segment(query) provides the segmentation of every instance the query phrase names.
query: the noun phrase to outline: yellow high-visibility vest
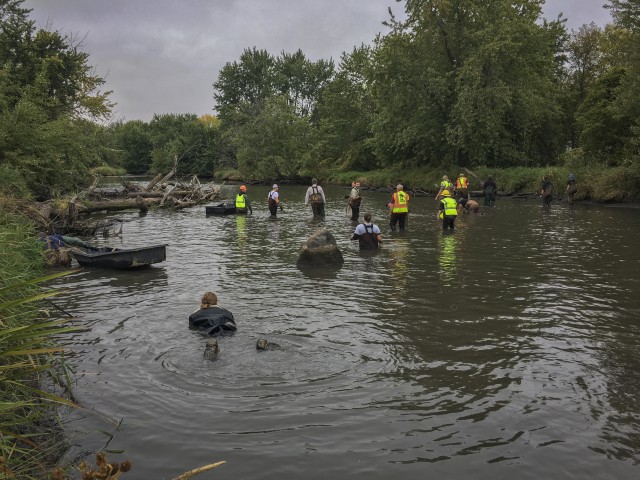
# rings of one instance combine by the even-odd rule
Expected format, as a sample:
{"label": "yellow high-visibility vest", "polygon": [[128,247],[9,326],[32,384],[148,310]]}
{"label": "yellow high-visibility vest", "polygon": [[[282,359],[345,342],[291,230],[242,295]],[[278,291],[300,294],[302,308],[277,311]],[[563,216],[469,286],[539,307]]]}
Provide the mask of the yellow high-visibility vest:
{"label": "yellow high-visibility vest", "polygon": [[441,201],[444,207],[444,215],[448,217],[457,217],[457,203],[453,198],[449,197],[444,197]]}
{"label": "yellow high-visibility vest", "polygon": [[408,212],[408,205],[409,195],[403,191],[395,192],[392,196],[392,213],[404,213]]}

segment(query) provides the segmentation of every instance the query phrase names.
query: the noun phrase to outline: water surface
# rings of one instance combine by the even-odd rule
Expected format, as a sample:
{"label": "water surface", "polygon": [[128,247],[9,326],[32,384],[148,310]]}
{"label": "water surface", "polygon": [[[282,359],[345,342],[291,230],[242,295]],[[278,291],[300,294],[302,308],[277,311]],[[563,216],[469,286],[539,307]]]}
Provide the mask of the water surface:
{"label": "water surface", "polygon": [[[93,239],[100,244],[133,246],[167,243],[167,261],[137,272],[87,269],[59,281],[58,286],[73,288],[56,302],[89,329],[69,341],[77,368],[76,399],[94,413],[74,413],[67,430],[75,445],[69,456],[106,446],[133,460],[132,479],[169,479],[198,466],[225,459],[225,466],[197,477],[202,479],[347,478],[359,479],[418,478],[612,478],[635,478],[640,460],[640,210],[556,203],[546,210],[538,202],[498,200],[495,209],[481,209],[482,215],[462,215],[454,235],[443,235],[436,220],[433,198],[413,198],[408,232],[389,235],[385,213],[387,194],[365,191],[362,212],[372,211],[386,241],[378,254],[363,255],[349,238],[354,227],[345,214],[345,188],[327,187],[327,218],[315,221],[303,203],[305,187],[281,187],[284,211],[271,219],[265,203],[268,187],[249,187],[255,210],[252,216],[205,216],[204,206],[175,212],[124,213],[123,238]],[[206,336],[188,329],[187,319],[207,289],[218,293],[219,303],[234,313],[239,329],[235,336],[220,339],[221,355],[215,363],[202,359]],[[346,260],[339,271],[299,271],[294,264],[303,242],[320,226],[333,232]],[[276,351],[256,351],[257,338],[266,338],[284,347]],[[111,440],[99,430],[115,434]]]}

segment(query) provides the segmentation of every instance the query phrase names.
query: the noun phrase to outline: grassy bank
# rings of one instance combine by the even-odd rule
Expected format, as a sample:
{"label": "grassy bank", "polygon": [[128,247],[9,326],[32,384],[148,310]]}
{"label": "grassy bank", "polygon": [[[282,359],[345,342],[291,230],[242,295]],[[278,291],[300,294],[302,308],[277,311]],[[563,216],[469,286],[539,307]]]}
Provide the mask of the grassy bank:
{"label": "grassy bank", "polygon": [[[589,200],[597,202],[617,202],[640,201],[640,166],[606,168],[585,166],[571,169],[564,167],[494,169],[480,168],[472,170],[478,179],[467,173],[471,190],[481,190],[481,182],[477,179],[484,180],[491,174],[498,185],[500,191],[508,194],[539,193],[542,176],[548,175],[554,185],[554,193],[559,196],[564,192],[569,173],[574,173],[577,180],[576,200]],[[322,183],[329,183],[348,186],[353,180],[357,180],[364,186],[372,188],[385,188],[401,183],[410,190],[422,190],[434,194],[438,189],[443,175],[447,175],[453,183],[462,169],[454,168],[433,170],[425,169],[390,169],[370,171],[340,171],[331,173],[327,178],[320,179]],[[255,180],[246,178],[237,170],[216,171],[216,179],[236,182]],[[266,184],[283,179],[266,179]]]}
{"label": "grassy bank", "polygon": [[0,478],[51,478],[53,468],[65,449],[56,407],[69,402],[56,394],[57,387],[65,383],[66,371],[61,359],[60,350],[53,343],[52,336],[65,332],[59,320],[52,319],[50,315],[39,302],[47,295],[37,285],[44,272],[42,250],[34,236],[33,226],[25,218],[10,212],[15,211],[10,201],[0,198],[0,412]]}

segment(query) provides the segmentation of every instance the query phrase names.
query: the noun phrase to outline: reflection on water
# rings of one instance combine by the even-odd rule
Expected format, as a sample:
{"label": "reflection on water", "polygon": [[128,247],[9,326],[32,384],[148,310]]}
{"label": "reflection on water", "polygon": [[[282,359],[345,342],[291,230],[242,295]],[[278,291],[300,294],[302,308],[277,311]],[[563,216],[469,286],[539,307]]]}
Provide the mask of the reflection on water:
{"label": "reflection on water", "polygon": [[438,253],[439,267],[440,281],[443,286],[453,286],[453,280],[458,266],[456,262],[457,236],[452,232],[443,232],[443,234],[438,241]]}
{"label": "reflection on water", "polygon": [[[103,418],[122,419],[123,431],[116,433],[108,448],[123,449],[135,464],[136,478],[172,478],[189,469],[218,460],[228,461],[214,478],[422,478],[429,473],[438,478],[632,478],[640,461],[640,362],[639,236],[640,220],[635,210],[552,204],[547,210],[536,202],[503,201],[484,215],[461,215],[453,233],[445,234],[434,219],[432,198],[412,198],[411,230],[386,237],[379,252],[361,252],[349,238],[355,227],[344,214],[344,188],[327,187],[327,217],[315,220],[303,205],[305,187],[282,186],[287,208],[273,220],[264,205],[256,205],[253,216],[207,216],[201,206],[179,212],[151,211],[143,218],[127,213],[123,240],[127,245],[168,243],[166,262],[138,271],[83,270],[57,282],[73,289],[55,301],[90,329],[69,339],[78,373],[76,396],[81,403],[104,416],[75,413],[73,431],[115,431]],[[202,358],[207,337],[187,328],[187,319],[207,289],[217,292],[220,304],[233,312],[240,330],[233,336],[220,339],[220,357],[213,363]],[[303,271],[296,267],[297,256],[306,239],[323,225],[333,233],[346,260],[342,269]],[[384,218],[386,194],[364,192],[375,218]],[[69,453],[104,446],[102,434],[73,438],[78,447]],[[284,347],[278,351],[256,351],[257,338],[265,338]],[[254,187],[256,198],[267,195],[267,187]],[[102,244],[120,240],[94,239]]]}

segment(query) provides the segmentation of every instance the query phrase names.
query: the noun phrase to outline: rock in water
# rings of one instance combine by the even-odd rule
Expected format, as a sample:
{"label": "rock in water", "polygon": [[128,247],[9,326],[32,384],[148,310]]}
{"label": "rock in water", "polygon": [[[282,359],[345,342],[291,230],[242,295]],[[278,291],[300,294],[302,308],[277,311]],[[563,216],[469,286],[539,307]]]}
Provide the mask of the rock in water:
{"label": "rock in water", "polygon": [[311,266],[342,266],[344,259],[342,254],[337,245],[335,238],[328,230],[323,228],[318,230],[306,241],[298,258],[297,263],[298,267]]}
{"label": "rock in water", "polygon": [[265,339],[258,339],[256,346],[257,350],[276,350],[281,348],[278,344],[272,343]]}
{"label": "rock in water", "polygon": [[212,338],[207,341],[205,348],[204,354],[204,358],[208,360],[215,360],[219,353],[219,347],[217,339]]}

